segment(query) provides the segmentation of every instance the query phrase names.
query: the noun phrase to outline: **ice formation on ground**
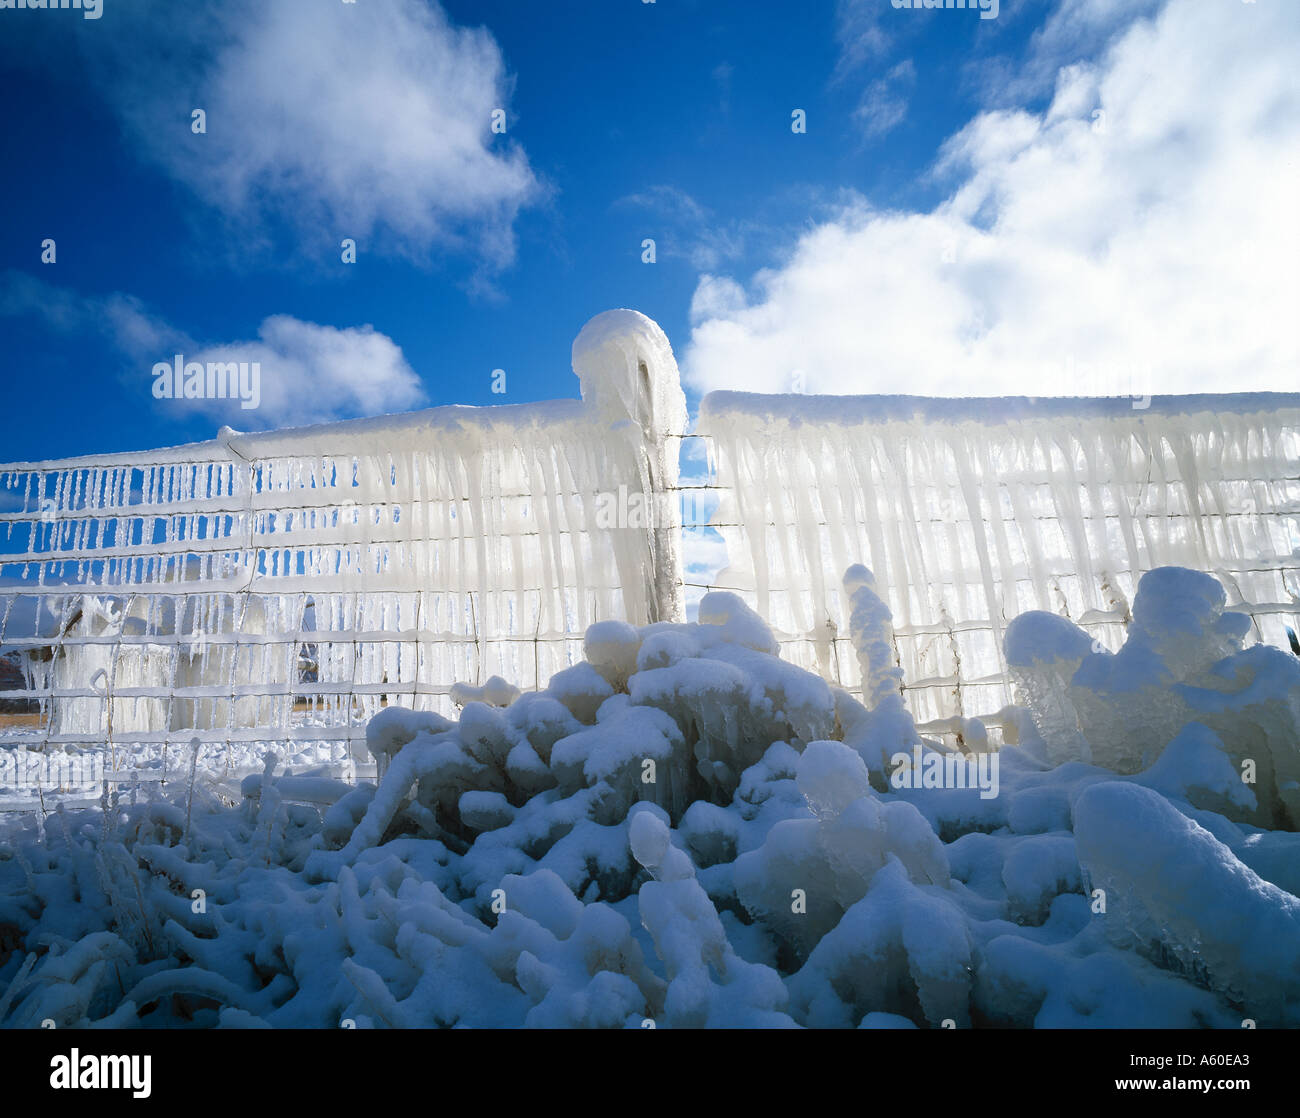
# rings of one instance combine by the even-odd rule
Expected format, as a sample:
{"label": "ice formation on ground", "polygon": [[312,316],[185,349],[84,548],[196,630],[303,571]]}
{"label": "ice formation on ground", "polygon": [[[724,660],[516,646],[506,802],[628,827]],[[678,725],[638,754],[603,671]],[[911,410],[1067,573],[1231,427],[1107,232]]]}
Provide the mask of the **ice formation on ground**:
{"label": "ice formation on ground", "polygon": [[1234,766],[1253,768],[1256,803],[1224,807],[1230,818],[1272,828],[1300,830],[1300,658],[1267,645],[1242,646],[1251,619],[1227,608],[1223,587],[1210,575],[1168,566],[1147,572],[1140,580],[1125,644],[1114,654],[1096,645],[1066,619],[1036,611],[1020,615],[1007,629],[1007,661],[1025,696],[1050,761],[1086,760],[1126,774],[1150,765],[1183,728],[1196,723],[1215,731]]}
{"label": "ice formation on ground", "polygon": [[[1187,570],[1155,570],[1139,585],[1125,648],[1106,654],[1064,619],[1031,613],[1010,626],[1006,650],[1024,705],[1003,712],[1016,740],[982,759],[998,766],[998,792],[897,782],[898,756],[965,760],[915,730],[890,650],[891,612],[866,568],[850,567],[844,583],[864,683],[861,699],[782,660],[766,623],[734,594],[706,596],[697,623],[597,624],[587,632],[584,660],[555,674],[544,690],[516,695],[495,683],[464,695],[459,719],[390,707],[370,721],[366,746],[380,776],[353,786],[309,770],[283,774],[274,751],[233,808],[213,798],[204,782],[173,782],[166,798],[106,797],[101,809],[65,808],[0,822],[0,1025],[297,1027],[971,1027],[1300,1025],[1300,842],[1292,807],[1300,660],[1272,648],[1248,648],[1215,580]],[[971,724],[964,741],[971,752],[993,749]]]}

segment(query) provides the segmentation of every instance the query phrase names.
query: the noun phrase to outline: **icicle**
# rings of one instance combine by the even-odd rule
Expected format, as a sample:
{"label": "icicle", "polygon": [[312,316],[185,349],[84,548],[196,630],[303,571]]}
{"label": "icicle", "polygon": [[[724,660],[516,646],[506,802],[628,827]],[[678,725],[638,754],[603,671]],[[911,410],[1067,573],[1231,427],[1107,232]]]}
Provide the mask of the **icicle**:
{"label": "icicle", "polygon": [[[826,398],[713,393],[702,404],[700,423],[723,493],[716,516],[728,545],[730,566],[717,577],[753,594],[756,606],[775,626],[795,629],[787,654],[809,668],[824,670],[825,619],[842,632],[844,605],[833,582],[850,545],[881,581],[882,595],[894,606],[900,654],[910,677],[916,678],[941,610],[948,610],[964,677],[988,679],[980,694],[997,705],[1001,628],[1007,618],[1027,608],[1058,609],[1113,624],[1143,570],[1170,563],[1221,571],[1225,583],[1236,586],[1263,639],[1280,640],[1285,571],[1300,540],[1294,509],[1300,492],[1296,471],[1300,397],[1222,397],[1203,404],[1180,400],[1139,412],[1126,400],[1032,407],[1021,401],[929,401],[898,397]],[[937,683],[911,699],[954,714]]]}

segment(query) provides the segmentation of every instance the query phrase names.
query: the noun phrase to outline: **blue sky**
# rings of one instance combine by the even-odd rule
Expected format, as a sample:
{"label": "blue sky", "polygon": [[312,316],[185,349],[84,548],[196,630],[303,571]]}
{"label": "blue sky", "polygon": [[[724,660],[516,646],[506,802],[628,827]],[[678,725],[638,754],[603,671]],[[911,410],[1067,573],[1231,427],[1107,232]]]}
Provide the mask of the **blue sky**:
{"label": "blue sky", "polygon": [[[383,1],[236,0],[223,6],[105,0],[100,20],[72,11],[0,10],[0,84],[11,96],[0,131],[0,332],[6,404],[0,462],[162,446],[210,437],[223,421],[245,430],[444,403],[491,404],[577,395],[568,349],[585,320],[614,305],[638,308],[664,326],[682,362],[692,406],[708,388],[909,391],[970,395],[1022,392],[1295,388],[1297,332],[1279,316],[1297,297],[1294,197],[1299,112],[1291,63],[1300,33],[1296,7],[1277,0],[1002,0],[994,20],[970,11],[897,10],[886,0],[790,5],[749,0]],[[152,365],[183,353],[261,358],[269,389],[259,410],[185,407],[151,398]],[[341,263],[341,238],[357,239],[358,262]],[[489,132],[492,108],[506,109],[506,135]],[[191,132],[192,108],[208,112],[206,135]],[[657,262],[642,263],[642,239],[655,238]],[[490,391],[495,368],[506,370],[506,395]],[[807,133],[791,131],[792,110],[806,111]],[[57,262],[40,262],[44,239],[55,239]]]}

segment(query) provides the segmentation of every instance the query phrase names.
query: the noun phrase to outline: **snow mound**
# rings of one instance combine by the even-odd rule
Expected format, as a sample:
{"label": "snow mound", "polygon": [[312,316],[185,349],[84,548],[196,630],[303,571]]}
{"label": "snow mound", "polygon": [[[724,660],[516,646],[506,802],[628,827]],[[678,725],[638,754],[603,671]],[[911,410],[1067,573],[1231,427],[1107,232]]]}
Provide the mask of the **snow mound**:
{"label": "snow mound", "polygon": [[1300,899],[1259,878],[1221,842],[1150,789],[1109,781],[1086,789],[1074,806],[1074,826],[1080,859],[1093,886],[1105,890],[1107,930],[1123,945],[1132,945],[1159,958],[1168,955],[1230,999],[1250,1005],[1259,1025],[1300,1026]]}
{"label": "snow mound", "polygon": [[1229,758],[1253,791],[1252,803],[1236,796],[1224,812],[1231,818],[1261,827],[1298,829],[1300,818],[1300,658],[1264,645],[1242,646],[1251,621],[1247,615],[1226,609],[1226,594],[1217,579],[1199,572],[1167,567],[1150,571],[1139,580],[1126,641],[1116,654],[1095,645],[1069,620],[1042,613],[1024,613],[1008,626],[1004,649],[1022,702],[1030,711],[1050,764],[1089,760],[1119,773],[1134,773],[1150,764],[1185,728],[1198,723],[1214,732]]}
{"label": "snow mound", "polygon": [[[355,787],[314,770],[281,772],[281,750],[234,790],[198,777],[157,786],[155,797],[107,794],[99,807],[0,817],[0,1025],[10,1026],[371,1027],[1226,1027],[1300,1024],[1300,835],[1295,833],[1300,689],[1295,656],[1242,642],[1244,630],[1212,578],[1185,571],[1155,571],[1138,587],[1128,639],[1119,653],[1102,652],[1067,619],[1028,613],[1008,627],[1006,653],[1026,705],[1001,712],[1008,742],[999,749],[973,720],[960,721],[962,749],[921,738],[904,703],[888,608],[864,567],[844,577],[865,684],[859,698],[782,660],[771,629],[735,594],[707,595],[698,624],[596,624],[585,635],[586,659],[555,674],[542,692],[518,694],[500,681],[461,691],[458,720],[392,707],[370,720],[365,743],[379,776]],[[966,771],[993,778],[988,786],[955,778]]]}

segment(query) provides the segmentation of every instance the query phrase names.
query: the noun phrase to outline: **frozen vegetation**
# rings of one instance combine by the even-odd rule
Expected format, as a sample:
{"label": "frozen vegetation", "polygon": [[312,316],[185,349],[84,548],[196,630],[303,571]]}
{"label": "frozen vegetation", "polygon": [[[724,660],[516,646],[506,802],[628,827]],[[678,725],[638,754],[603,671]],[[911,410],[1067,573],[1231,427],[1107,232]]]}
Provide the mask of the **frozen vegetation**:
{"label": "frozen vegetation", "polygon": [[1002,711],[1005,745],[968,718],[944,743],[919,735],[903,700],[889,608],[869,570],[855,565],[843,580],[863,689],[852,695],[783,660],[767,623],[733,594],[708,594],[695,624],[598,624],[587,630],[584,660],[555,674],[544,691],[521,693],[501,679],[457,691],[458,719],[388,707],[369,723],[367,745],[378,781],[346,784],[268,753],[264,773],[244,779],[240,805],[223,804],[204,782],[169,782],[167,797],[10,816],[0,831],[0,1024],[12,1026],[414,1027],[1227,1027],[1300,1026],[1300,658],[1273,647],[1245,644],[1247,618],[1228,609],[1218,581],[1188,569],[1158,568],[1140,580],[1124,647],[1111,654],[1056,614],[1024,613],[1008,628],[1004,649],[1021,705]]}

